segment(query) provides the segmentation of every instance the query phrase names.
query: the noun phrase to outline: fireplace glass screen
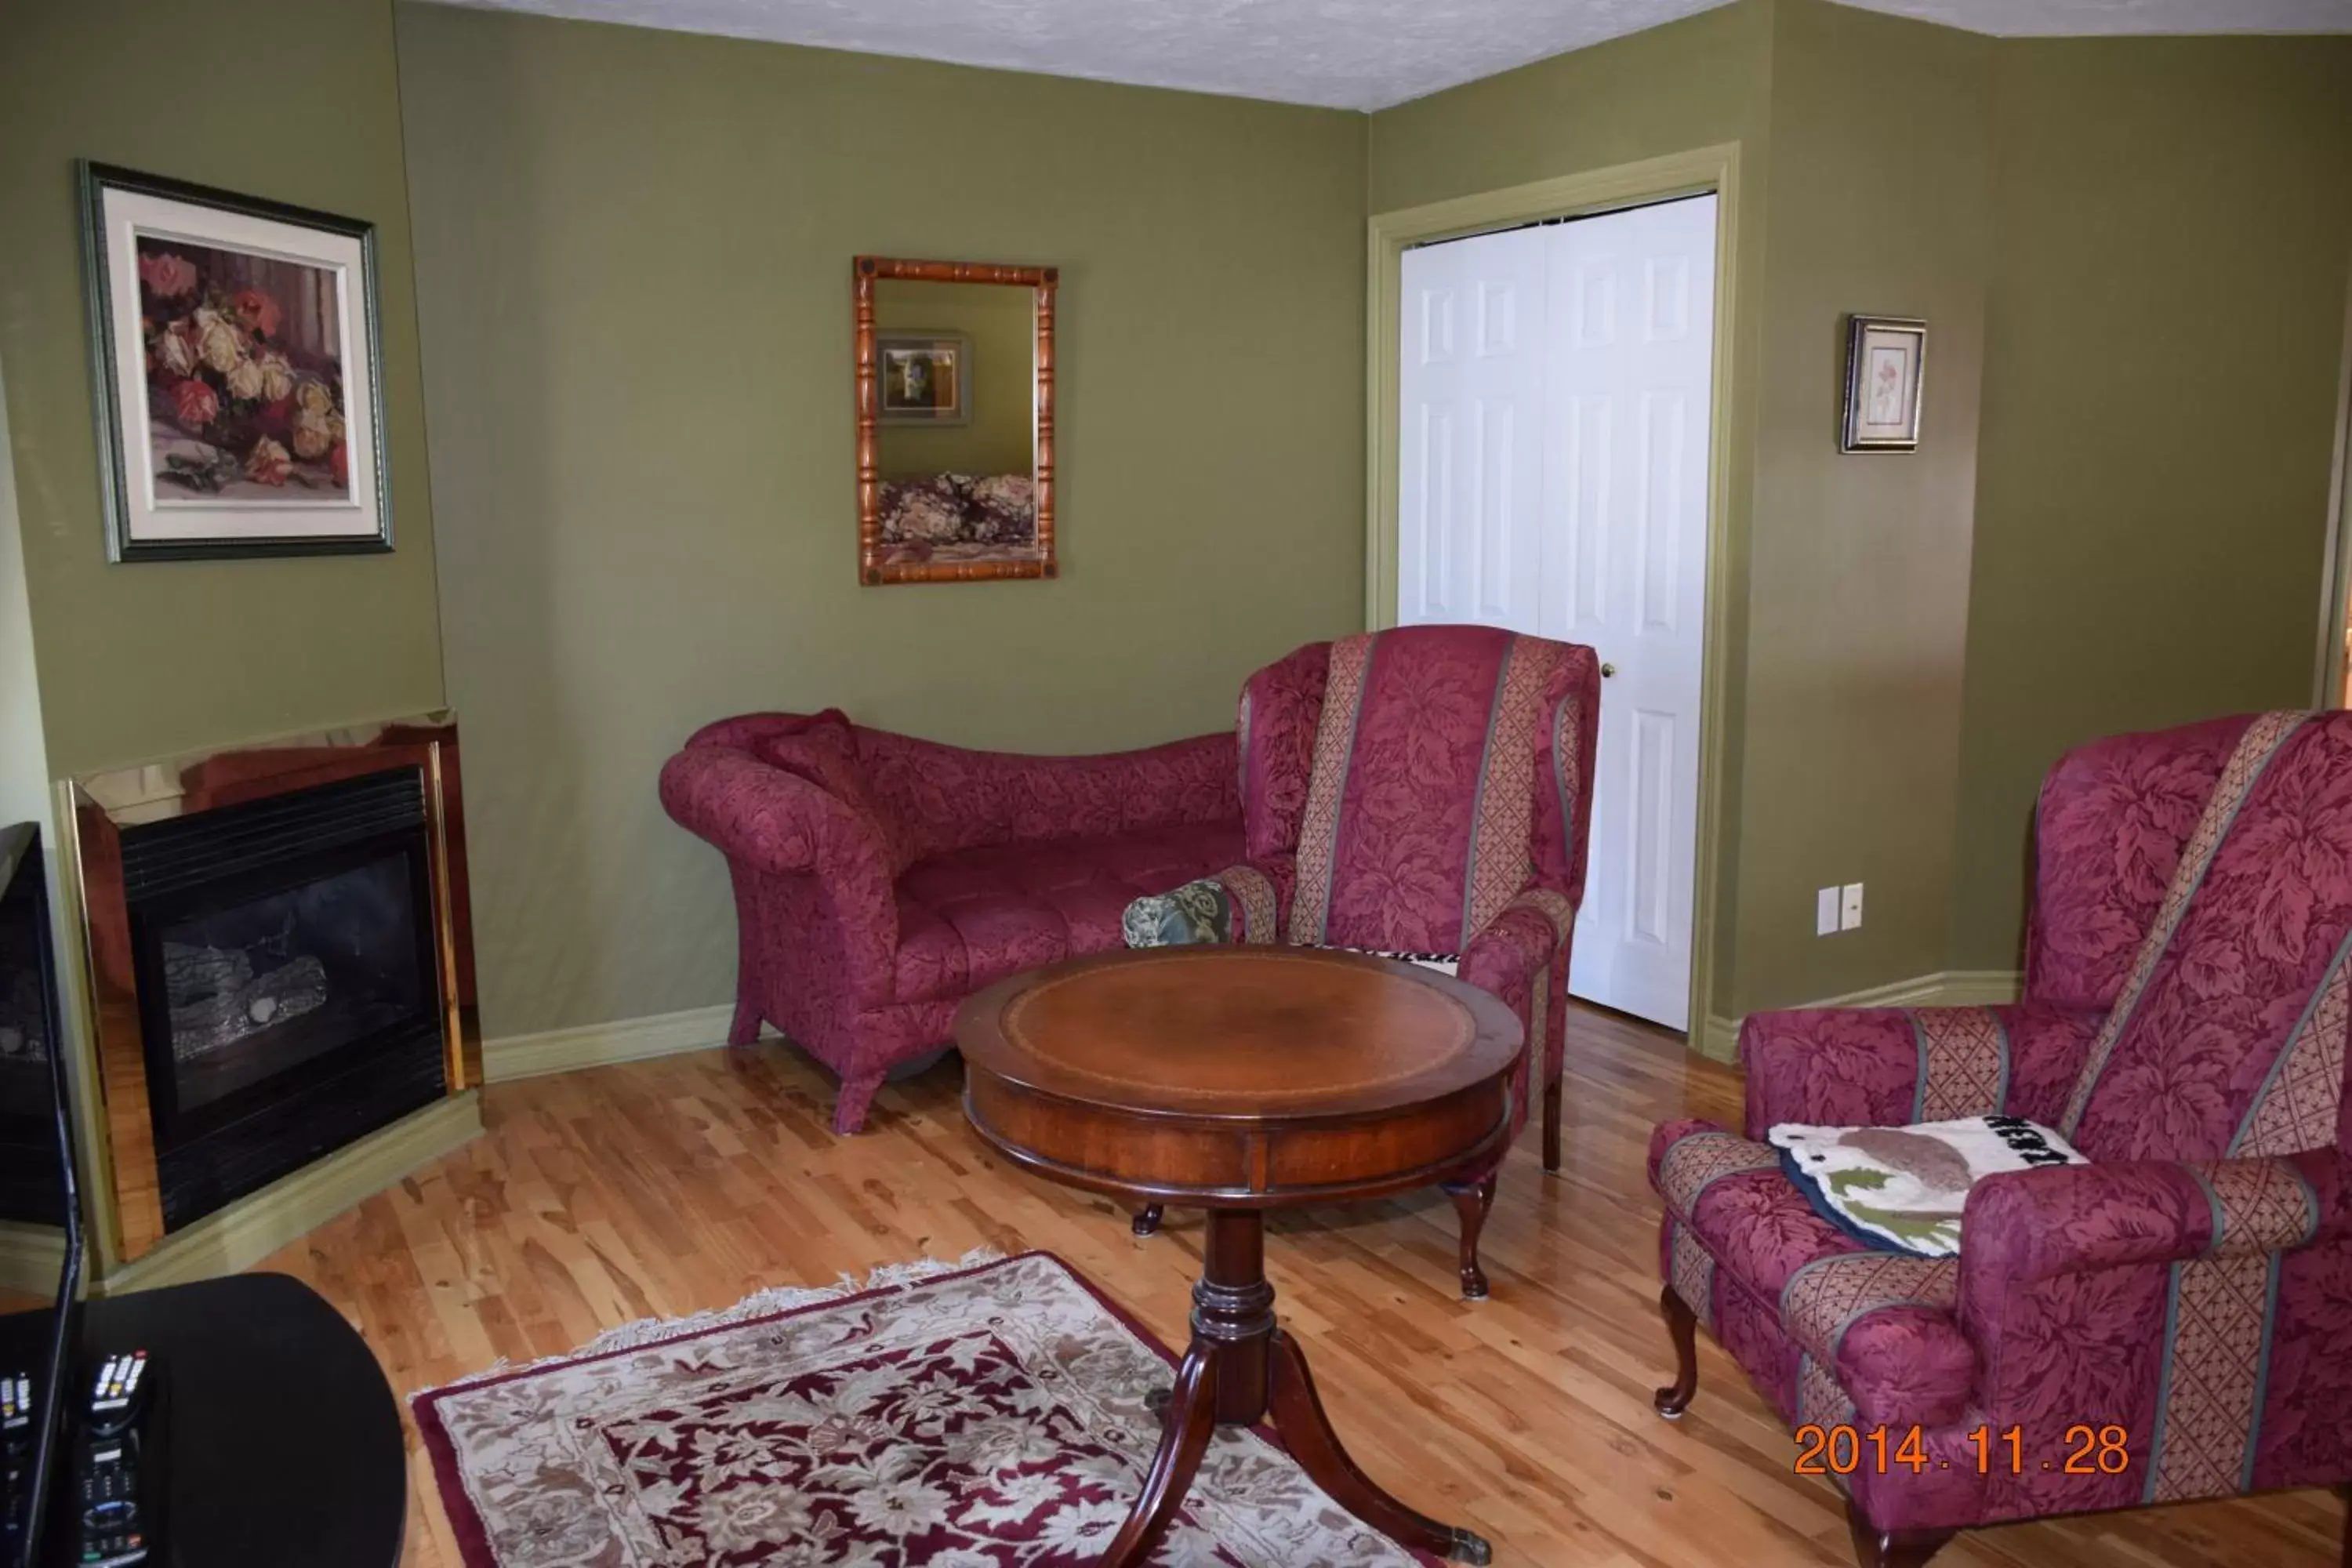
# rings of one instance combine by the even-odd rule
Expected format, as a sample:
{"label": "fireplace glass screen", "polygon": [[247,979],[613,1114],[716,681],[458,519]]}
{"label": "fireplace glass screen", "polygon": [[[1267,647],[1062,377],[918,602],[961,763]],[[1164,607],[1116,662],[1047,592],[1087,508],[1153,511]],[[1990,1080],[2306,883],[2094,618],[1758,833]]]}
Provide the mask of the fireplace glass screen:
{"label": "fireplace glass screen", "polygon": [[161,938],[176,1106],[184,1113],[214,1104],[289,1069],[400,1023],[430,1017],[434,1003],[421,961],[409,856],[398,853],[331,876],[167,924]]}

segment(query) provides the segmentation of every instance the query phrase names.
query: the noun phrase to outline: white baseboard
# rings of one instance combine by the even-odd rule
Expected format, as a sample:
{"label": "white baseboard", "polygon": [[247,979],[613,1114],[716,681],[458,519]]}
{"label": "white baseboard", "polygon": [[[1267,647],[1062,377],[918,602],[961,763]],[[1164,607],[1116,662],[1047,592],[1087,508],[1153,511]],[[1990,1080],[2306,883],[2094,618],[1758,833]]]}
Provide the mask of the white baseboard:
{"label": "white baseboard", "polygon": [[[1790,1010],[1884,1007],[1976,1006],[2014,1004],[2021,994],[2021,973],[2014,971],[1952,971],[1935,972],[1836,996],[1795,1005]],[[1740,1018],[1709,1014],[1691,1043],[1702,1054],[1718,1061],[1736,1061]]]}
{"label": "white baseboard", "polygon": [[655,1016],[484,1040],[481,1052],[485,1082],[495,1083],[725,1046],[734,1013],[730,1004]]}

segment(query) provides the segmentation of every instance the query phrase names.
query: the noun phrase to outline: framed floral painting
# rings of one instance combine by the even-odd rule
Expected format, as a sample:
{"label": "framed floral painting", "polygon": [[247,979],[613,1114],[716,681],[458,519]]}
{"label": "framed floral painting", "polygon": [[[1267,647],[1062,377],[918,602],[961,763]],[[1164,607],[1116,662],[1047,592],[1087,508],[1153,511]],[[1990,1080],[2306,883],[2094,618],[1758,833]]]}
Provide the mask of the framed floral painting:
{"label": "framed floral painting", "polygon": [[383,447],[373,225],[102,164],[82,164],[86,265],[110,560],[127,561],[389,551],[392,520]]}
{"label": "framed floral painting", "polygon": [[1844,403],[1839,450],[1845,453],[1912,452],[1918,447],[1927,324],[1914,318],[1855,315],[1849,317]]}

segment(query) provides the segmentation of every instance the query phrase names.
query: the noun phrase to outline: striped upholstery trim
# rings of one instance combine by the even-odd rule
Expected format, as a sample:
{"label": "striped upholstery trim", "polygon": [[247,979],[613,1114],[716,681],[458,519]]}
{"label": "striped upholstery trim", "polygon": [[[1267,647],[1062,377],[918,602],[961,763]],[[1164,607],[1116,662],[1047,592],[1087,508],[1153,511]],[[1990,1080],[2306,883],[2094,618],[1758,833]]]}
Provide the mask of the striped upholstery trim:
{"label": "striped upholstery trim", "polygon": [[1674,1212],[1688,1221],[1699,1198],[1717,1182],[1732,1175],[1780,1168],[1779,1152],[1769,1145],[1752,1142],[1720,1130],[1693,1133],[1673,1143],[1661,1159],[1657,1181],[1660,1191]]}
{"label": "striped upholstery trim", "polygon": [[1564,645],[1515,636],[1510,642],[1496,683],[1473,813],[1460,942],[1465,946],[1527,886],[1532,870],[1535,756],[1545,689],[1567,650]]}
{"label": "striped upholstery trim", "polygon": [[1255,867],[1241,864],[1219,872],[1216,879],[1230,895],[1234,910],[1240,915],[1240,929],[1233,932],[1233,940],[1246,943],[1271,943],[1276,940],[1277,896],[1271,879]]}
{"label": "striped upholstery trim", "polygon": [[2231,1494],[2250,1487],[2275,1314],[2278,1258],[2273,1253],[2188,1260],[2171,1266],[2168,1294],[2164,1367],[2142,1500],[2158,1502]]}
{"label": "striped upholstery trim", "polygon": [[2237,816],[2275,754],[2311,716],[2308,712],[2291,711],[2259,714],[2251,723],[2223,769],[2188,843],[2158,911],[2143,939],[2114,1006],[2110,1009],[2070,1096],[2059,1131],[2073,1137],[2116,1047],[2133,1019],[2158,962]]}
{"label": "striped upholstery trim", "polygon": [[[1829,1370],[1809,1354],[1801,1354],[1796,1397],[1798,1425],[1812,1424],[1826,1427],[1853,1425],[1856,1413],[1854,1403]],[[1846,1484],[1842,1477],[1837,1479],[1842,1488]]]}
{"label": "striped upholstery trim", "polygon": [[1559,703],[1555,711],[1552,742],[1553,766],[1564,845],[1569,862],[1566,871],[1574,873],[1577,809],[1585,785],[1580,774],[1581,694],[1572,692]]}
{"label": "striped upholstery trim", "polygon": [[1237,785],[1244,813],[1248,811],[1248,783],[1251,753],[1252,704],[1250,685],[1244,684],[1240,696],[1236,723],[1237,755]]}
{"label": "striped upholstery trim", "polygon": [[1958,1300],[1958,1259],[1929,1258],[1872,1251],[1837,1255],[1809,1261],[1793,1272],[1781,1290],[1779,1306],[1781,1327],[1821,1364],[1833,1368],[1845,1334],[1861,1319],[1874,1312],[1902,1307],[1949,1310]]}
{"label": "striped upholstery trim", "polygon": [[2336,1140],[2346,1077],[2347,1028],[2352,1028],[2352,934],[2348,932],[2297,1026],[2254,1100],[2227,1152],[2233,1156],[2275,1156],[2331,1145]]}
{"label": "striped upholstery trim", "polygon": [[1919,1123],[1999,1113],[2004,1105],[2011,1070],[2011,1047],[2005,1028],[1998,1015],[1988,1007],[1916,1008],[1909,1014],[1920,1061],[1912,1121]]}
{"label": "striped upholstery trim", "polygon": [[1366,676],[1377,634],[1361,634],[1335,641],[1331,647],[1324,704],[1320,715],[1297,856],[1297,874],[1288,936],[1294,945],[1320,945],[1327,932],[1339,816],[1366,686]]}
{"label": "striped upholstery trim", "polygon": [[2310,1240],[2320,1218],[2316,1195],[2292,1167],[2264,1159],[2191,1165],[2213,1209],[2213,1232],[2207,1256],[2172,1264],[2168,1287],[2164,1362],[2143,1498],[2150,1503],[2231,1494],[2251,1489],[2275,1324],[2281,1253]]}
{"label": "striped upholstery trim", "polygon": [[1665,1222],[1668,1228],[1669,1284],[1706,1330],[1715,1332],[1714,1279],[1716,1265],[1714,1259],[1685,1222],[1669,1215]]}
{"label": "striped upholstery trim", "polygon": [[2321,1211],[2316,1194],[2294,1167],[2276,1159],[2246,1159],[2210,1163],[2192,1163],[2186,1166],[2206,1190],[2213,1213],[2212,1240],[2208,1248],[2210,1254],[2287,1250],[2305,1244],[2316,1234]]}
{"label": "striped upholstery trim", "polygon": [[1532,981],[1526,1042],[1528,1061],[1528,1078],[1531,1098],[1535,1089],[1545,1079],[1549,1066],[1548,1026],[1549,1022],[1550,994],[1552,984],[1552,964],[1549,961],[1538,967]]}

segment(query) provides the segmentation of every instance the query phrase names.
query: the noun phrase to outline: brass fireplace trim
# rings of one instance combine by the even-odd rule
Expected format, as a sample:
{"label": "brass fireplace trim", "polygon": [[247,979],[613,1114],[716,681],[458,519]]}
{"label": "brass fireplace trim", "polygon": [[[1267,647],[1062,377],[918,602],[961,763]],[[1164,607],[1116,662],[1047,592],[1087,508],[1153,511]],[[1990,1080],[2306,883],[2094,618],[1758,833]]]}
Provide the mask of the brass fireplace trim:
{"label": "brass fireplace trim", "polygon": [[58,786],[74,825],[78,850],[70,889],[83,952],[100,1103],[95,1110],[109,1169],[100,1203],[115,1259],[126,1263],[147,1253],[165,1237],[121,867],[121,829],[404,766],[417,766],[425,782],[436,962],[444,1001],[445,1096],[456,1097],[480,1081],[480,1037],[473,962],[458,740],[455,714],[444,710],[408,718],[287,736],[76,776]]}

